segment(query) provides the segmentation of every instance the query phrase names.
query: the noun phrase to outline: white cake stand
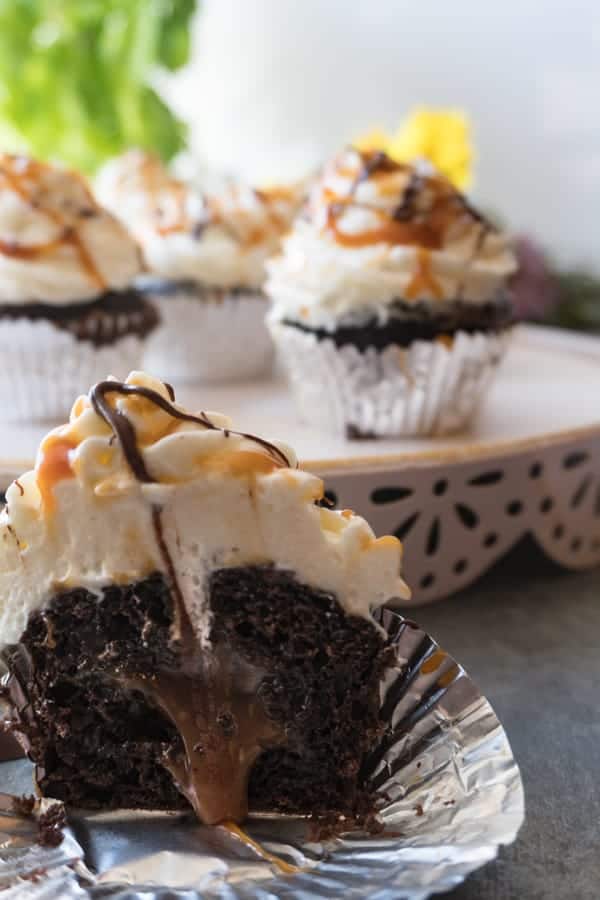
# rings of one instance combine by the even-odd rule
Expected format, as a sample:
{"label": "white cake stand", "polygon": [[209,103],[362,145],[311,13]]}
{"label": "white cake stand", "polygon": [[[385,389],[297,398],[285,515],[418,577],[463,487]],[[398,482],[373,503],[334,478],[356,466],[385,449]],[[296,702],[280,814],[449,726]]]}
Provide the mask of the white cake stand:
{"label": "white cake stand", "polygon": [[[469,432],[454,437],[419,440],[350,441],[314,430],[299,422],[284,381],[276,380],[217,386],[183,386],[177,390],[178,400],[188,407],[218,410],[231,415],[237,428],[284,440],[296,449],[303,467],[321,475],[336,503],[365,515],[378,534],[396,533],[405,543],[405,574],[414,591],[413,602],[424,603],[446,596],[475,580],[526,534],[531,534],[549,557],[567,568],[582,569],[600,564],[600,340],[545,328],[521,327],[478,418]],[[0,454],[0,488],[32,465],[37,444],[49,426],[4,426]]]}

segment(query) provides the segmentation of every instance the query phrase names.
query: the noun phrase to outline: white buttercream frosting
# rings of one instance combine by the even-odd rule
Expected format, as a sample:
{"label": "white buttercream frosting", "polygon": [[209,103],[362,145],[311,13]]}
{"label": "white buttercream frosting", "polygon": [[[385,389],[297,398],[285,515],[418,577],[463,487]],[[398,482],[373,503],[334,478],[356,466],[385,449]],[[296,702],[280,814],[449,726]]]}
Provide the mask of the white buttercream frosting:
{"label": "white buttercream frosting", "polygon": [[133,150],[106,164],[96,180],[96,191],[100,200],[126,223],[136,236],[142,248],[147,269],[159,277],[171,280],[190,280],[221,287],[261,287],[266,276],[265,263],[279,248],[282,235],[288,230],[303,198],[302,190],[293,186],[258,190],[244,185],[229,185],[217,195],[203,195],[196,188],[173,177],[157,158],[138,150]]}
{"label": "white buttercream frosting", "polygon": [[299,218],[283,243],[282,253],[269,263],[267,290],[273,301],[273,319],[291,319],[332,330],[341,321],[359,321],[376,317],[385,322],[392,300],[436,304],[457,300],[481,304],[495,299],[516,267],[508,236],[491,227],[443,176],[413,166],[398,164],[381,154],[348,148],[325,167],[320,179],[315,183],[305,215]]}
{"label": "white buttercream frosting", "polygon": [[[120,441],[104,417],[95,411],[90,395],[76,400],[69,423],[53,430],[41,443],[35,468],[14,482],[7,491],[7,504],[0,516],[0,647],[18,640],[32,612],[41,609],[54,594],[81,586],[94,592],[111,583],[131,583],[157,571],[169,573],[154,525],[158,508],[162,532],[187,611],[200,640],[206,639],[211,624],[205,588],[211,571],[226,567],[269,563],[293,573],[300,582],[334,593],[346,612],[366,617],[381,604],[409,594],[399,574],[403,547],[395,537],[376,538],[366,521],[349,511],[329,510],[315,504],[324,495],[321,479],[297,468],[295,456],[289,448],[234,433],[226,417],[206,412],[204,424],[179,420],[146,397],[109,392],[105,400],[134,428],[136,452],[148,474],[149,483],[136,476]],[[170,394],[164,384],[143,373],[132,373],[125,384],[151,389],[167,402]]]}
{"label": "white buttercream frosting", "polygon": [[19,304],[38,302],[60,306],[75,302],[95,299],[107,290],[127,288],[139,272],[141,262],[135,242],[120,222],[96,202],[84,180],[77,174],[21,156],[0,154],[0,303]]}

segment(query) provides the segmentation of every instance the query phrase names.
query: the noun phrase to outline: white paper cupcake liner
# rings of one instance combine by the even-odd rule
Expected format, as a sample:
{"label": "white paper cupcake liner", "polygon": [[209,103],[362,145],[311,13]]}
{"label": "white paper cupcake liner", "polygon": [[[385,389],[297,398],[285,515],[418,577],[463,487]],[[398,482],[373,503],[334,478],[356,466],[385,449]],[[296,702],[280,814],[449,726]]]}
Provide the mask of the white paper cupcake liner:
{"label": "white paper cupcake liner", "polygon": [[144,361],[147,370],[169,381],[203,381],[208,382],[229,381],[266,374],[272,366],[274,351],[272,341],[265,323],[267,302],[262,294],[254,292],[242,293],[199,296],[183,289],[165,296],[147,289],[147,293],[158,307],[162,323],[149,340]]}
{"label": "white paper cupcake liner", "polygon": [[510,333],[457,333],[450,344],[437,340],[416,340],[405,349],[395,344],[380,350],[370,347],[363,353],[350,344],[338,348],[332,340],[323,339],[293,326],[272,322],[270,327],[282,362],[288,373],[301,415],[306,422],[339,434],[354,436],[422,436],[448,434],[461,430],[469,424],[504,353]]}
{"label": "white paper cupcake liner", "polygon": [[78,340],[69,333],[58,328],[48,321],[22,319],[0,320],[0,355],[2,362],[0,373],[0,420],[10,422],[65,420],[77,396],[93,384],[111,375],[124,379],[129,372],[141,367],[145,340],[135,335],[128,335],[118,339],[114,343],[95,346],[90,341]]}

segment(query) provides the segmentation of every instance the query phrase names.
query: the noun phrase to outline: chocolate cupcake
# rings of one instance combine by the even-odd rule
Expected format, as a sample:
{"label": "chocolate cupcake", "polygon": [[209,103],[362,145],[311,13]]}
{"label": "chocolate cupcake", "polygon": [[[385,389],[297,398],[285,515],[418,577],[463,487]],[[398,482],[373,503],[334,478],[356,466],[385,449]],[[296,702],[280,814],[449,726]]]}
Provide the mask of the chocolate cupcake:
{"label": "chocolate cupcake", "polygon": [[123,382],[103,381],[75,403],[69,423],[51,432],[41,444],[35,469],[11,484],[0,520],[0,656],[10,670],[3,689],[12,706],[15,730],[35,764],[39,791],[82,807],[193,808],[203,822],[241,821],[250,809],[320,814],[367,812],[373,799],[366,796],[361,776],[362,761],[385,727],[379,717],[379,684],[391,657],[385,634],[371,616],[383,604],[408,595],[400,575],[401,545],[395,537],[376,538],[366,522],[350,512],[322,508],[323,486],[319,478],[297,468],[293,450],[233,429],[227,419],[214,413],[188,413],[175,403],[171,388],[139,372]]}
{"label": "chocolate cupcake", "polygon": [[302,190],[283,188],[261,191],[243,186],[229,186],[217,196],[206,196],[171,176],[159,160],[136,149],[107,164],[96,181],[97,196],[129,226],[141,245],[148,275],[144,280],[144,288],[158,304],[163,323],[149,346],[145,364],[170,380],[222,381],[259,375],[270,370],[274,348],[264,321],[267,305],[262,289],[266,274],[265,262],[276,250],[302,200]]}
{"label": "chocolate cupcake", "polygon": [[382,152],[363,152],[350,148],[331,161],[314,187],[308,206],[283,244],[282,254],[270,263],[267,290],[272,300],[270,327],[298,400],[301,414],[308,421],[349,436],[426,435],[454,432],[468,425],[503,354],[513,315],[506,281],[516,266],[508,239],[480,214],[443,176],[423,168],[395,163]]}
{"label": "chocolate cupcake", "polygon": [[77,175],[23,156],[0,155],[0,351],[3,361],[0,379],[0,415],[6,420],[50,419],[66,415],[81,378],[96,380],[107,371],[123,375],[141,362],[145,339],[158,322],[158,315],[150,303],[130,285],[141,268],[136,244],[117,220],[96,203],[84,181]]}

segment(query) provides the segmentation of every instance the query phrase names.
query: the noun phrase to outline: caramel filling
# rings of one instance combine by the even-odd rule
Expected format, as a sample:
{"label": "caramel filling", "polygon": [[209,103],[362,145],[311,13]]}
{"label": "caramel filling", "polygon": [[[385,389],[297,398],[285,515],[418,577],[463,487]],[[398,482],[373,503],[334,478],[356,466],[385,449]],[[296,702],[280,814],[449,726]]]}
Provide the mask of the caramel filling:
{"label": "caramel filling", "polygon": [[[242,822],[248,816],[248,783],[252,767],[263,750],[283,744],[285,737],[284,729],[267,716],[258,692],[262,672],[247,663],[232,658],[227,648],[216,649],[209,662],[196,671],[162,672],[150,678],[114,675],[116,679],[127,687],[141,691],[173,722],[181,737],[184,753],[178,757],[164,755],[162,763],[171,774],[178,789],[187,798],[199,819],[209,825],[227,822]],[[188,658],[190,666],[195,662]]]}
{"label": "caramel filling", "polygon": [[447,655],[443,650],[439,649],[424,661],[420,667],[421,674],[430,674],[436,671],[443,663],[447,659]]}

